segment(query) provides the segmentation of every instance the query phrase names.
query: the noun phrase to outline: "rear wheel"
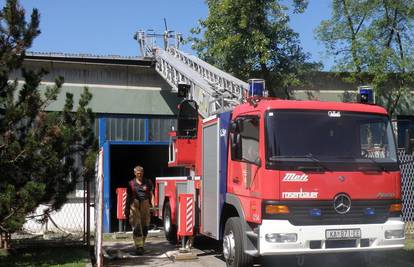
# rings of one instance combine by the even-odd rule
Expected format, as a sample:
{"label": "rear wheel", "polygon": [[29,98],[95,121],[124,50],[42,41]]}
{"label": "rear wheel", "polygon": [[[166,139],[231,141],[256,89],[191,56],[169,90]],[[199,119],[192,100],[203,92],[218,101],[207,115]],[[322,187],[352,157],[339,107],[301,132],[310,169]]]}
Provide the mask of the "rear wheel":
{"label": "rear wheel", "polygon": [[239,217],[231,217],[226,221],[223,239],[223,254],[226,261],[227,266],[232,267],[238,267],[251,266],[253,262],[253,257],[249,255],[244,253],[243,238],[242,239],[243,234],[242,223]]}
{"label": "rear wheel", "polygon": [[172,244],[176,244],[177,242],[177,226],[172,223],[171,210],[169,202],[166,202],[163,209],[163,223],[165,235],[166,239]]}

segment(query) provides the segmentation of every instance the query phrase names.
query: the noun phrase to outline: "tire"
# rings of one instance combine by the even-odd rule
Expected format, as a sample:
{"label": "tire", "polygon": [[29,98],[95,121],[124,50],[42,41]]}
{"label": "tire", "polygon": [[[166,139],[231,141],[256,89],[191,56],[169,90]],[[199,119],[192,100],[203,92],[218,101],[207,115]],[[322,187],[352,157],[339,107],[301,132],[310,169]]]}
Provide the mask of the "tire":
{"label": "tire", "polygon": [[174,223],[173,225],[171,214],[171,210],[169,202],[166,202],[163,209],[163,223],[165,235],[166,239],[172,244],[176,244],[177,242],[177,227]]}
{"label": "tire", "polygon": [[223,238],[223,254],[226,261],[226,265],[229,267],[243,267],[252,266],[253,262],[253,257],[249,255],[244,253],[243,236],[243,232],[242,225],[241,221],[239,217],[231,217],[226,221],[224,233]]}

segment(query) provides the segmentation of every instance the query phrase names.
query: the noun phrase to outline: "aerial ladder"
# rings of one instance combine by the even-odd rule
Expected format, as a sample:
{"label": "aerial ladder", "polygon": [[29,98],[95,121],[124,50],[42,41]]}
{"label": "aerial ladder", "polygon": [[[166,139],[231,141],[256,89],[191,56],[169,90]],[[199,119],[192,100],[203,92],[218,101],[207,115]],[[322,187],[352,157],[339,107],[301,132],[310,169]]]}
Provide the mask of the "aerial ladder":
{"label": "aerial ladder", "polygon": [[[205,118],[224,111],[231,110],[234,106],[243,102],[248,90],[248,84],[196,57],[188,54],[179,50],[179,48],[182,38],[180,34],[175,34],[171,31],[166,30],[163,34],[157,34],[152,32],[138,31],[134,37],[139,43],[142,56],[154,58],[156,70],[180,96],[190,100],[194,100],[197,104],[200,115]],[[155,39],[161,37],[164,41],[164,49],[160,48],[155,45]],[[169,39],[175,39],[175,44],[170,44]]]}

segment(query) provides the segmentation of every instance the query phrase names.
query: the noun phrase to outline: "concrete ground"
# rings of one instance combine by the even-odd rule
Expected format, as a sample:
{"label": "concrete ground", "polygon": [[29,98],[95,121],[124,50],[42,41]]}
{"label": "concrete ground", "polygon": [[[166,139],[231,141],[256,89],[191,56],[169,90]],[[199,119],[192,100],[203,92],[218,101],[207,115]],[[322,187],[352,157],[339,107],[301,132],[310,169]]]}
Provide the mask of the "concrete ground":
{"label": "concrete ground", "polygon": [[[213,240],[206,238],[199,238],[195,240],[193,252],[198,259],[182,261],[175,261],[173,255],[178,250],[179,246],[171,245],[165,239],[162,232],[149,237],[146,243],[146,253],[141,256],[135,255],[134,250],[133,243],[130,238],[124,239],[112,239],[104,242],[105,253],[106,255],[104,262],[106,266],[173,266],[182,267],[186,266],[197,267],[201,266],[212,267],[225,266],[225,262],[221,255],[221,244]],[[365,266],[386,267],[390,266],[395,267],[414,267],[414,251],[399,250],[377,253],[373,253],[369,261],[359,255],[351,254],[332,254],[305,256],[303,266],[306,267],[316,266],[321,267],[346,267],[350,266],[354,267]],[[264,257],[256,261],[255,266],[299,266],[297,256],[285,256],[273,257]]]}

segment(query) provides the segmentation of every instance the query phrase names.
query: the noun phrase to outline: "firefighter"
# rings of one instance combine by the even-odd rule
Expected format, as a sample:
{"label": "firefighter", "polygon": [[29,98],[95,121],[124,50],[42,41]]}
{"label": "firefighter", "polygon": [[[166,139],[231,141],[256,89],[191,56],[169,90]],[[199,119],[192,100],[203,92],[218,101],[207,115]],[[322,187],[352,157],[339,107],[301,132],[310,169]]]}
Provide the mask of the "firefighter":
{"label": "firefighter", "polygon": [[144,171],[143,167],[137,165],[134,169],[134,173],[135,177],[131,180],[129,182],[127,189],[127,200],[125,214],[128,219],[133,231],[133,237],[136,250],[138,255],[142,255],[144,252],[144,244],[148,233],[148,229],[150,222],[150,205],[154,205],[153,183],[150,180],[143,177]]}

